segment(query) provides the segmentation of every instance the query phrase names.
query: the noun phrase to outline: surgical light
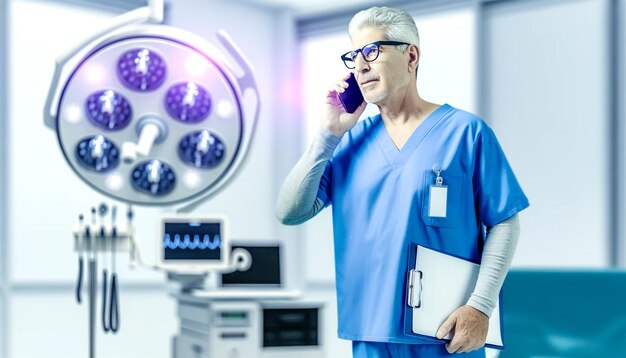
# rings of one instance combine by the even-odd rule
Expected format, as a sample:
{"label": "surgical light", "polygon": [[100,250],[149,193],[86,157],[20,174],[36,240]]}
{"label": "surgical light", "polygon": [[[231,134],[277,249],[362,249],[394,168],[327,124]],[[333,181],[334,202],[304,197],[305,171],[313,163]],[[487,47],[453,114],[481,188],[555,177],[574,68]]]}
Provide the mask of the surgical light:
{"label": "surgical light", "polygon": [[[59,144],[68,164],[78,176],[96,190],[116,200],[141,205],[185,205],[178,211],[188,211],[223,188],[240,168],[249,149],[259,113],[259,94],[251,68],[229,36],[222,30],[216,35],[231,61],[204,39],[181,29],[156,24],[132,24],[138,20],[130,14],[117,21],[116,25],[85,41],[81,46],[59,59],[46,106],[45,123],[56,131]],[[187,176],[191,168],[195,174],[191,177]]]}

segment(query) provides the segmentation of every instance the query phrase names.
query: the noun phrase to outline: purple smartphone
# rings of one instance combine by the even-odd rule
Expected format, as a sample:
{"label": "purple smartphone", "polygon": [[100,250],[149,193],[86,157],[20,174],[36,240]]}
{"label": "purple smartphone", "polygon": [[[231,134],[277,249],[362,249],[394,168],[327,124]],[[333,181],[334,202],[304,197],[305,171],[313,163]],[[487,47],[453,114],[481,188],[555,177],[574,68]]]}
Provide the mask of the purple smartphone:
{"label": "purple smartphone", "polygon": [[364,98],[357,83],[353,73],[352,72],[347,80],[348,86],[343,93],[338,94],[339,99],[347,113],[354,113],[359,106],[364,100]]}

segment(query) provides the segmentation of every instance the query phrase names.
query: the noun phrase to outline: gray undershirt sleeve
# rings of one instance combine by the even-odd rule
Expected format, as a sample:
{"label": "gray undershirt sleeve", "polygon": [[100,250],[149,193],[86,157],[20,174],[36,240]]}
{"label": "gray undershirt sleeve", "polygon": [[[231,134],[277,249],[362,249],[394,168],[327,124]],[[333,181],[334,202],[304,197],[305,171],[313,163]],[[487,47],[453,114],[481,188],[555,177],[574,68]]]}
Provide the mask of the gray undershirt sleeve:
{"label": "gray undershirt sleeve", "polygon": [[335,150],[341,139],[325,128],[321,127],[317,135],[314,140],[286,178],[279,193],[276,206],[276,216],[280,222],[286,225],[295,225],[303,223],[315,216],[324,208],[324,203],[317,195],[321,179],[327,163],[332,157]]}
{"label": "gray undershirt sleeve", "polygon": [[518,214],[492,227],[487,227],[487,236],[477,282],[473,292],[467,304],[479,310],[490,317],[496,305],[501,287],[512,261],[518,241],[520,233],[520,228]]}

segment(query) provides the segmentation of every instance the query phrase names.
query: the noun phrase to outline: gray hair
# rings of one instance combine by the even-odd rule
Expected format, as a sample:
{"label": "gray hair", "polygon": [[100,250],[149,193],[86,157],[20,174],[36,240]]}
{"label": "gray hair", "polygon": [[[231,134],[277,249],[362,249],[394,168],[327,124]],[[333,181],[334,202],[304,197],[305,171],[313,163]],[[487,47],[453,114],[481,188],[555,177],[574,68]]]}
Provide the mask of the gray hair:
{"label": "gray hair", "polygon": [[361,11],[354,15],[349,24],[348,31],[351,38],[356,32],[368,27],[380,27],[384,32],[387,40],[404,42],[415,45],[419,48],[419,34],[414,20],[411,15],[405,11],[393,8],[385,7],[373,7]]}

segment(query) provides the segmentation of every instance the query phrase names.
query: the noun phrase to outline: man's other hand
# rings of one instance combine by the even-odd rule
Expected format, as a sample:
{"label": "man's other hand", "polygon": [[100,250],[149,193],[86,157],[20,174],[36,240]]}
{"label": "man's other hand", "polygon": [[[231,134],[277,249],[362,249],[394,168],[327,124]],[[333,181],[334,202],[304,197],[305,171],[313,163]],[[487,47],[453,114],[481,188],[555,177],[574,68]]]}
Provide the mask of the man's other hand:
{"label": "man's other hand", "polygon": [[454,331],[452,340],[446,344],[446,348],[449,353],[463,353],[472,351],[483,347],[485,343],[489,325],[489,317],[482,312],[468,305],[464,305],[452,313],[439,329],[436,336],[440,340],[453,330]]}

